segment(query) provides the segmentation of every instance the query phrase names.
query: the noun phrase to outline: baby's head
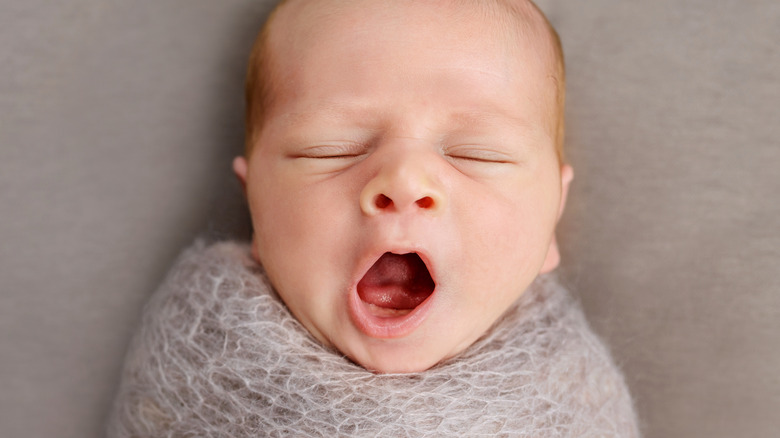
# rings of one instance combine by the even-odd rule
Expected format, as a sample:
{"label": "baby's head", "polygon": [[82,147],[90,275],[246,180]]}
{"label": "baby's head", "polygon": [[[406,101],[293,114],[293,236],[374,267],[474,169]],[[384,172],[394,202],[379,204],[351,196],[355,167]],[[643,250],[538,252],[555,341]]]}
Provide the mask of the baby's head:
{"label": "baby's head", "polygon": [[553,231],[562,211],[572,170],[562,162],[564,80],[563,63],[557,36],[534,4],[524,0],[324,0],[320,1],[288,0],[276,10],[257,42],[250,63],[247,94],[247,155],[234,160],[234,169],[245,186],[254,229],[252,248],[287,307],[315,337],[368,369],[384,372],[422,371],[464,350],[488,330],[539,274],[555,269],[560,258]]}

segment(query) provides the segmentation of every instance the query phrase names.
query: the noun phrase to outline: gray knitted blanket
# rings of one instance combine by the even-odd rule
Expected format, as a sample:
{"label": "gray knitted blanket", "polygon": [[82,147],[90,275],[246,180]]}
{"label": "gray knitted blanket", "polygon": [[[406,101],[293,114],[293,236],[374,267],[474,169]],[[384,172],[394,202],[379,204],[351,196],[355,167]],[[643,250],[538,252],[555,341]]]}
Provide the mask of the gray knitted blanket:
{"label": "gray knitted blanket", "polygon": [[224,242],[209,246],[199,243],[185,252],[146,307],[142,324],[128,352],[120,389],[109,424],[109,437],[210,437],[303,436],[462,437],[466,436],[559,437],[638,437],[635,415],[623,378],[612,362],[607,350],[590,330],[581,311],[569,294],[550,277],[540,277],[496,325],[465,352],[422,373],[381,375],[366,371],[335,351],[324,348],[294,319],[270,286],[262,270],[249,256],[248,245]]}

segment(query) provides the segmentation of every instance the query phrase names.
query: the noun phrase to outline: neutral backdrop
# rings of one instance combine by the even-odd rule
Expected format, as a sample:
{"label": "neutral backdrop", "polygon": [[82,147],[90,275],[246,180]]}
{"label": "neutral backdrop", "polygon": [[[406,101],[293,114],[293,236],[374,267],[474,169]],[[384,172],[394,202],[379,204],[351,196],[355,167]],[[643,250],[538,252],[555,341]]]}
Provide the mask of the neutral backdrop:
{"label": "neutral backdrop", "polygon": [[[569,92],[567,149],[576,174],[561,229],[564,279],[582,301],[594,329],[607,340],[630,385],[646,437],[773,437],[780,431],[780,131],[780,2],[723,0],[548,0],[539,2],[561,34],[567,56]],[[248,49],[271,3],[257,0],[140,0],[123,2],[99,0],[0,0],[0,437],[100,438],[126,348],[142,307],[179,251],[200,234],[214,238],[247,237],[248,227],[240,190],[230,172],[230,160],[242,147],[242,83]]]}

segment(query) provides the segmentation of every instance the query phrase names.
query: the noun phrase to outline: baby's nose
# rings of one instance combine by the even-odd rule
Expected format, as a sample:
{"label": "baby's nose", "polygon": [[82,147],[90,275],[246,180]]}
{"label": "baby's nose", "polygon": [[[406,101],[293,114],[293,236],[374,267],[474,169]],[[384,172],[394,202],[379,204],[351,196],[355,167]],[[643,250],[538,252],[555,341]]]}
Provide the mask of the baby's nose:
{"label": "baby's nose", "polygon": [[439,180],[431,169],[426,169],[426,161],[423,157],[401,156],[383,165],[377,175],[369,181],[363,189],[360,196],[360,203],[362,211],[369,216],[374,216],[381,213],[400,212],[414,210],[437,214],[446,207],[447,199],[445,192]]}

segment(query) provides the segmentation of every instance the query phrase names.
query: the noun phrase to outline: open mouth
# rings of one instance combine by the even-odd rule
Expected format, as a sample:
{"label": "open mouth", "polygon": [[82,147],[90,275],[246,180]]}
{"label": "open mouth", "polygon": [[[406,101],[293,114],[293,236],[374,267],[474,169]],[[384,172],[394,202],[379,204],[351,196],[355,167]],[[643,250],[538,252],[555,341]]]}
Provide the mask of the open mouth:
{"label": "open mouth", "polygon": [[367,311],[375,317],[382,318],[402,317],[410,313],[424,302],[433,292],[435,288],[435,283],[424,261],[416,253],[398,254],[387,252],[382,255],[366,273],[357,285],[357,293],[361,301],[367,305]]}

